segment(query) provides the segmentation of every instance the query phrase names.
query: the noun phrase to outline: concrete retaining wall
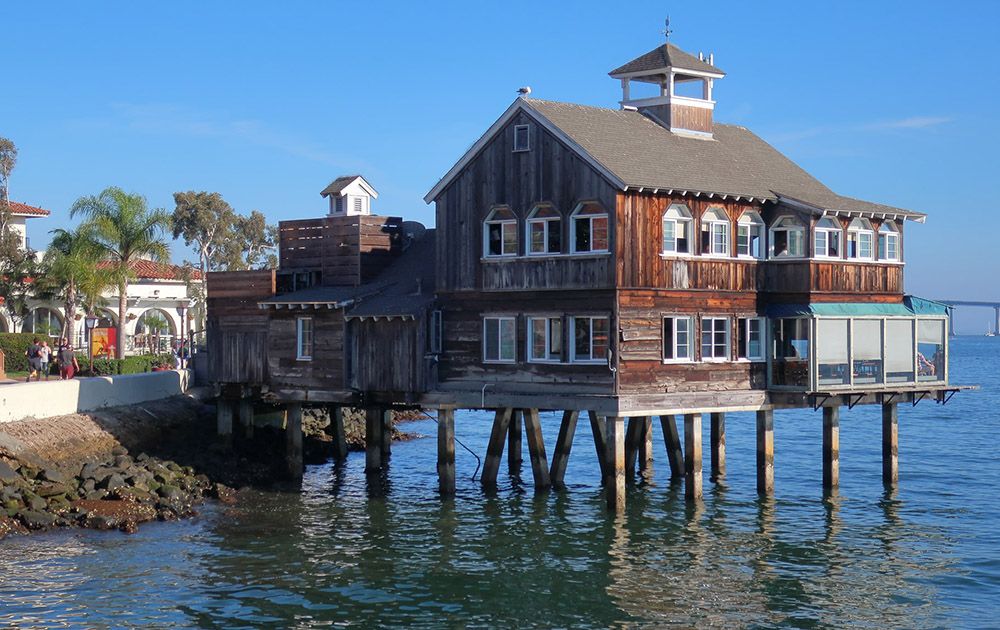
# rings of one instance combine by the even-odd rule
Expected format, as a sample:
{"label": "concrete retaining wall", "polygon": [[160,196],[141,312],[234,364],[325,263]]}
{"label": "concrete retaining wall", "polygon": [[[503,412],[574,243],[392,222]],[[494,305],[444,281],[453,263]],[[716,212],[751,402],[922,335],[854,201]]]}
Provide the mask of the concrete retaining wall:
{"label": "concrete retaining wall", "polygon": [[191,370],[178,370],[116,376],[84,378],[0,385],[0,423],[16,421],[29,417],[44,418],[89,411],[111,406],[128,405],[175,396],[186,392],[192,379]]}

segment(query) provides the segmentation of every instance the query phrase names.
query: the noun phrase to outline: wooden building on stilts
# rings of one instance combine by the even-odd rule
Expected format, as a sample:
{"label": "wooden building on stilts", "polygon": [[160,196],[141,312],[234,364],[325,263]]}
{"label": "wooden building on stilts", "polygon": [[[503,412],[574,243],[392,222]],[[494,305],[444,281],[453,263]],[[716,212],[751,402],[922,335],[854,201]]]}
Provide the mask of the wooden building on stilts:
{"label": "wooden building on stilts", "polygon": [[[560,486],[581,414],[591,426],[609,507],[624,507],[626,476],[651,467],[653,419],[661,423],[671,478],[683,479],[689,500],[702,497],[702,417],[709,417],[711,479],[725,476],[725,421],[727,412],[756,411],[757,490],[772,494],[774,411],[793,408],[822,409],[823,485],[830,490],[838,485],[839,415],[841,408],[877,404],[883,409],[883,481],[897,483],[898,404],[931,400],[944,404],[959,388],[948,381],[948,314],[946,306],[903,294],[904,223],[924,223],[924,214],[836,194],[746,128],[713,121],[715,82],[725,76],[711,57],[692,56],[668,42],[609,73],[621,85],[622,99],[615,109],[546,101],[520,96],[424,197],[436,205],[436,230],[370,213],[376,190],[360,176],[341,177],[322,192],[331,201],[328,217],[280,223],[280,268],[275,272],[220,273],[208,275],[209,353],[219,400],[219,433],[231,433],[234,409],[252,431],[253,400],[263,397],[287,406],[291,472],[301,474],[301,406],[367,408],[368,470],[380,469],[388,452],[387,411],[398,405],[438,409],[439,486],[445,496],[455,491],[454,410],[481,409],[495,411],[481,483],[495,487],[505,444],[512,464],[519,463],[522,430],[526,436],[535,487]],[[551,461],[545,450],[538,410],[564,411]]]}

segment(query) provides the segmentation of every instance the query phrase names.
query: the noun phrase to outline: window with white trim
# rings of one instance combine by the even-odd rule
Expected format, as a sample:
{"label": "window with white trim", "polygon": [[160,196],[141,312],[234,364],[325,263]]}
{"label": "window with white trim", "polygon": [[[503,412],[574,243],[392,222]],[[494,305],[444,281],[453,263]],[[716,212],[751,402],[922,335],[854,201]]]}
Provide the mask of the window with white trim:
{"label": "window with white trim", "polygon": [[526,238],[528,245],[528,255],[561,254],[561,214],[551,206],[545,205],[539,205],[528,216],[526,223]]}
{"label": "window with white trim", "polygon": [[739,359],[751,361],[765,361],[764,353],[765,349],[764,337],[765,331],[764,319],[757,317],[742,317],[737,319],[737,355]]}
{"label": "window with white trim", "polygon": [[791,216],[785,216],[778,219],[770,229],[771,258],[797,258],[804,257],[805,227],[799,220]]}
{"label": "window with white trim", "polygon": [[879,260],[892,261],[900,261],[900,248],[899,250],[900,237],[899,230],[894,221],[886,220],[881,225],[878,232],[878,256]]}
{"label": "window with white trim", "polygon": [[514,363],[516,359],[516,317],[485,317],[483,327],[483,361],[489,363]]}
{"label": "window with white trim", "polygon": [[874,231],[869,220],[862,218],[855,218],[848,226],[846,251],[848,259],[869,260],[874,260],[873,244],[874,238]]}
{"label": "window with white trim", "polygon": [[730,359],[730,319],[721,317],[703,317],[701,321],[701,348],[703,361],[725,361]]}
{"label": "window with white trim", "polygon": [[310,317],[300,317],[296,319],[296,359],[302,361],[308,361],[312,359],[313,353],[313,319]]}
{"label": "window with white trim", "polygon": [[692,361],[693,357],[691,340],[692,330],[692,318],[687,316],[668,316],[663,318],[663,360],[670,362]]}
{"label": "window with white trim", "polygon": [[526,124],[522,125],[514,125],[513,150],[515,152],[530,151],[530,126]]}
{"label": "window with white trim", "polygon": [[561,362],[563,357],[563,321],[561,317],[529,317],[528,322],[528,360],[534,362]]}
{"label": "window with white trim", "polygon": [[607,252],[609,241],[609,224],[607,212],[598,204],[594,202],[586,202],[579,205],[573,213],[571,218],[572,236],[571,240],[573,253],[596,252]]}
{"label": "window with white trim", "polygon": [[495,257],[516,256],[518,252],[517,233],[517,217],[509,208],[500,207],[493,210],[484,222],[483,237],[484,241],[483,248],[486,257]]}
{"label": "window with white trim", "polygon": [[686,205],[680,204],[671,204],[662,217],[662,252],[666,254],[686,254],[691,253],[692,216]]}
{"label": "window with white trim", "polygon": [[571,336],[573,340],[571,361],[576,362],[597,362],[602,363],[606,361],[609,347],[609,317],[576,316],[571,319]]}
{"label": "window with white trim", "polygon": [[343,196],[337,196],[335,199],[335,213],[344,213],[345,200]]}
{"label": "window with white trim", "polygon": [[760,259],[764,257],[764,223],[759,214],[753,211],[746,211],[740,218],[737,225],[737,255],[743,257],[749,257]]}
{"label": "window with white trim", "polygon": [[814,254],[817,257],[828,258],[841,258],[841,240],[842,230],[838,220],[832,217],[824,217],[817,222],[815,229],[814,242]]}
{"label": "window with white trim", "polygon": [[710,208],[702,215],[701,226],[701,253],[713,256],[730,256],[730,223],[728,217],[722,208]]}

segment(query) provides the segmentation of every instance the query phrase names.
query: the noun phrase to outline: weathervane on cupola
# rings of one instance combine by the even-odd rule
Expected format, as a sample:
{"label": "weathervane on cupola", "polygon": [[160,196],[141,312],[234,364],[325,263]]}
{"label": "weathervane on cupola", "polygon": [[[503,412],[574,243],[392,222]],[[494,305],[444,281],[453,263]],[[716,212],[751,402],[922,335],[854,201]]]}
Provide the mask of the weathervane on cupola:
{"label": "weathervane on cupola", "polygon": [[665,29],[661,32],[665,36],[665,40],[669,42],[669,38],[673,31],[670,28],[670,19],[669,14],[665,20]]}

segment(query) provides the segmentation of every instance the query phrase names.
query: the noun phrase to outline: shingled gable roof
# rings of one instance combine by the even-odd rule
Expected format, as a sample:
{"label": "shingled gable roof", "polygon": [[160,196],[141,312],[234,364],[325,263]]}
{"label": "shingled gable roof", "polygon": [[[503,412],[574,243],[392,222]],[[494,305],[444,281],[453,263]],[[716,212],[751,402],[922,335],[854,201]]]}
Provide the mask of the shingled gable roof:
{"label": "shingled gable roof", "polygon": [[715,123],[712,141],[673,133],[634,110],[617,110],[540,100],[519,98],[425,197],[428,203],[436,198],[444,188],[517,111],[526,112],[582,157],[619,189],[636,189],[775,201],[785,200],[819,211],[879,214],[922,220],[923,214],[838,195],[746,128]]}
{"label": "shingled gable roof", "polygon": [[672,67],[678,70],[689,70],[707,73],[720,77],[726,75],[722,70],[682,50],[673,44],[665,43],[610,72],[609,76],[616,77],[620,75],[633,74],[664,69],[668,67]]}
{"label": "shingled gable roof", "polygon": [[377,193],[371,185],[359,174],[338,177],[334,180],[321,192],[321,196],[324,197],[335,194],[339,194],[347,187],[355,181],[360,179],[364,188],[374,197],[377,198]]}

